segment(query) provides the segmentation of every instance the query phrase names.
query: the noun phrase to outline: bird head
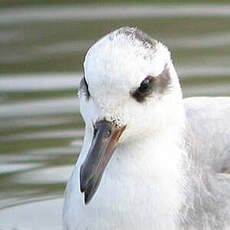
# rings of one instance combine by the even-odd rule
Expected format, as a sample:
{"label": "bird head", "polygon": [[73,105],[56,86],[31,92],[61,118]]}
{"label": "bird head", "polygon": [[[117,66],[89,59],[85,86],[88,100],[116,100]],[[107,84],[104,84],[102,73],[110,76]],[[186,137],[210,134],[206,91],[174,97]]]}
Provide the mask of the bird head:
{"label": "bird head", "polygon": [[84,76],[81,81],[80,88],[80,110],[86,125],[86,135],[81,154],[84,154],[84,160],[81,166],[80,175],[80,187],[85,196],[85,203],[89,202],[97,190],[106,167],[118,145],[136,141],[140,138],[148,138],[171,123],[178,118],[180,104],[182,100],[182,94],[178,78],[172,63],[170,53],[166,46],[150,37],[150,36],[135,28],[124,27],[117,30],[107,35],[94,44],[88,51],[84,63]]}

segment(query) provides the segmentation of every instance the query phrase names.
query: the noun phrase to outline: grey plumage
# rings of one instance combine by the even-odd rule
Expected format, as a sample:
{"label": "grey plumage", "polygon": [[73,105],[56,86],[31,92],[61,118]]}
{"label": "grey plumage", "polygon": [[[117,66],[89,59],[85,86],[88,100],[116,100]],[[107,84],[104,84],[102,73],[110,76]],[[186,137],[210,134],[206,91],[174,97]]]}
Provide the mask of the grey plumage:
{"label": "grey plumage", "polygon": [[188,131],[186,141],[188,152],[190,155],[190,161],[184,164],[187,168],[185,171],[185,177],[189,180],[185,187],[186,201],[181,209],[180,217],[181,229],[212,230],[224,230],[229,228],[230,224],[230,175],[225,173],[230,169],[230,98],[201,98],[189,98],[184,100],[185,107],[188,121]]}
{"label": "grey plumage", "polygon": [[199,159],[204,165],[209,166],[216,172],[220,173],[230,171],[230,97],[192,97],[190,98],[184,99],[184,104],[187,116],[189,122],[193,132],[196,139],[196,142],[199,146],[198,151]]}

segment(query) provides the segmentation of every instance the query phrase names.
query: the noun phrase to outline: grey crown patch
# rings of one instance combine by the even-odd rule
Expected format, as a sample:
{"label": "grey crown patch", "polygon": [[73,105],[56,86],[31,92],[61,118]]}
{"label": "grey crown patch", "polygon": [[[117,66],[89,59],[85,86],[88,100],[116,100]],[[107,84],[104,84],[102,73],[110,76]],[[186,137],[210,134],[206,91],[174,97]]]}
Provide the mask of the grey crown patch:
{"label": "grey crown patch", "polygon": [[137,40],[141,42],[145,48],[149,48],[154,49],[156,44],[157,44],[157,41],[155,40],[147,34],[136,28],[127,27],[123,27],[118,30],[117,35],[122,34],[123,34],[127,36],[131,37],[132,40]]}

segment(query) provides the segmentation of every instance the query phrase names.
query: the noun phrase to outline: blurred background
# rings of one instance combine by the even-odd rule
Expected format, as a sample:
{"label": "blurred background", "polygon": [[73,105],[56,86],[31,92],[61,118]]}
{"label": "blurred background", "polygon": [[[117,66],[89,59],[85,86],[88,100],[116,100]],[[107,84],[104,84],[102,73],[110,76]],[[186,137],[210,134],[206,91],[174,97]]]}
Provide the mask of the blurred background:
{"label": "blurred background", "polygon": [[174,63],[181,80],[184,96],[230,96],[230,1],[208,0],[179,1],[161,0],[154,1],[148,0],[133,1],[129,0],[110,0],[106,1],[74,0],[0,0],[0,7],[0,230],[18,229],[49,230],[61,230],[61,217],[64,187],[75,163],[80,150],[84,132],[82,120],[79,114],[79,102],[77,96],[77,91],[82,73],[82,65],[86,51],[92,44],[102,36],[122,26],[132,26],[137,27],[167,45],[171,51]]}

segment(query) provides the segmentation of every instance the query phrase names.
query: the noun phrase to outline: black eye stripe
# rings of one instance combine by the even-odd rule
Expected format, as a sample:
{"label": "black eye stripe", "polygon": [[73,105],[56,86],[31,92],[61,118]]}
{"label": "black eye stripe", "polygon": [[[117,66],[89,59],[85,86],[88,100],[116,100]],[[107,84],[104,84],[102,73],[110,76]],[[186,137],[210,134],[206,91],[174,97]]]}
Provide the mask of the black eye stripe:
{"label": "black eye stripe", "polygon": [[147,98],[149,96],[152,94],[162,96],[166,90],[167,91],[170,87],[171,83],[170,74],[168,69],[166,65],[165,68],[160,75],[154,77],[152,76],[147,76],[141,83],[138,88],[135,89],[130,91],[131,96],[137,101],[140,102],[144,102]]}
{"label": "black eye stripe", "polygon": [[81,80],[80,85],[80,91],[81,91],[85,94],[88,99],[89,99],[90,95],[87,82],[86,81],[85,77],[84,76]]}
{"label": "black eye stripe", "polygon": [[140,85],[140,87],[138,89],[139,92],[145,94],[149,92],[147,91],[150,91],[154,82],[154,78],[155,77],[149,76],[145,78]]}
{"label": "black eye stripe", "polygon": [[154,87],[153,87],[155,79],[151,76],[147,76],[141,83],[139,87],[136,90],[131,93],[134,98],[139,102],[143,102],[147,96],[151,94],[153,90]]}

